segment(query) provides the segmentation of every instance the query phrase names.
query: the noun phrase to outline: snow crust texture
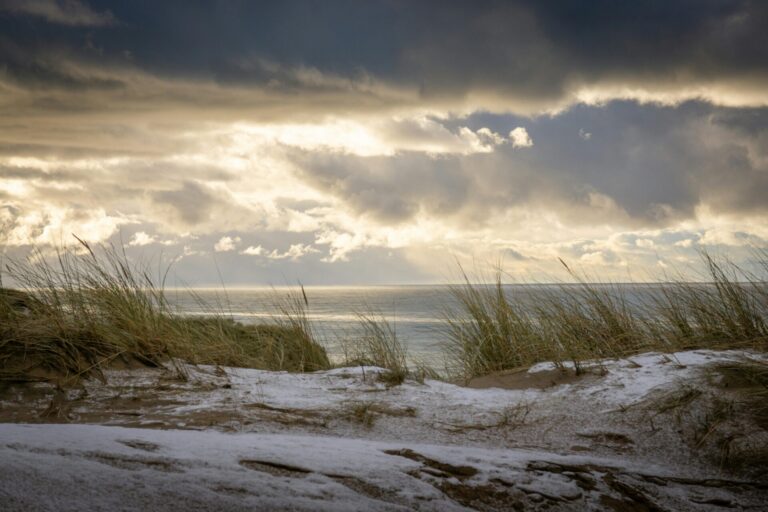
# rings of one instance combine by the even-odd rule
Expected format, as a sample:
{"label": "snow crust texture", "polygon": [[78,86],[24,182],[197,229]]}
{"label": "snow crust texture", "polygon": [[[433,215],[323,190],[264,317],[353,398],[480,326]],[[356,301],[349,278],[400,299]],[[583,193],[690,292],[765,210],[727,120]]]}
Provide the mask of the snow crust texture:
{"label": "snow crust texture", "polygon": [[758,484],[718,479],[690,479],[668,475],[656,468],[629,467],[621,460],[556,455],[542,452],[505,449],[500,450],[407,443],[391,443],[333,437],[153,430],[85,425],[5,425],[0,426],[2,441],[0,449],[0,496],[5,511],[154,510],[329,510],[586,510],[717,510],[723,507],[759,507],[767,493]]}
{"label": "snow crust texture", "polygon": [[[626,360],[596,363],[592,372],[571,383],[520,389],[471,389],[438,381],[412,382],[389,388],[378,380],[379,368],[346,368],[311,374],[293,374],[229,368],[187,367],[187,381],[156,369],[110,371],[106,383],[86,383],[82,389],[63,391],[44,384],[8,389],[0,398],[0,443],[0,509],[5,510],[595,510],[685,510],[762,509],[768,501],[768,484],[759,478],[725,473],[682,439],[680,422],[671,414],[654,413],[651,404],[685,386],[707,387],[706,368],[714,363],[758,356],[741,352],[689,351],[671,355],[646,354]],[[553,367],[544,363],[529,369],[527,377],[546,377]]]}

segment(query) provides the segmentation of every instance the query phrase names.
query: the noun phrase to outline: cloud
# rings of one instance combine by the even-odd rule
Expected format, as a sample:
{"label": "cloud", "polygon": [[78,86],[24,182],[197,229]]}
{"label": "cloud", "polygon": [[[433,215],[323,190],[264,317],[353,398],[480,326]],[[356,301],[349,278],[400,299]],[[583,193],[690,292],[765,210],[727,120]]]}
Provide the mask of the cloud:
{"label": "cloud", "polygon": [[524,127],[517,127],[510,131],[509,136],[512,142],[512,146],[521,148],[532,147],[533,145],[533,141]]}
{"label": "cloud", "polygon": [[282,252],[276,249],[269,251],[260,245],[252,245],[239,252],[246,256],[260,256],[275,261],[284,260],[297,261],[310,254],[318,254],[320,251],[308,244],[297,243],[299,244],[291,244],[288,249]]}
{"label": "cloud", "polygon": [[229,252],[235,250],[236,246],[241,242],[241,237],[236,237],[224,236],[218,240],[214,246],[214,250],[217,252]]}
{"label": "cloud", "polygon": [[636,246],[643,249],[653,249],[655,246],[654,240],[641,238],[636,240],[635,243]]}
{"label": "cloud", "polygon": [[[768,203],[757,199],[768,193],[768,161],[763,142],[768,130],[745,133],[719,121],[721,115],[736,116],[736,112],[696,102],[678,107],[647,106],[629,102],[618,102],[601,107],[582,107],[554,117],[545,116],[529,120],[538,135],[537,144],[522,151],[504,143],[487,153],[433,155],[417,152],[402,152],[389,156],[364,157],[323,151],[285,151],[299,178],[324,197],[330,197],[349,214],[378,227],[404,229],[425,220],[460,231],[459,238],[476,229],[503,229],[499,225],[517,222],[530,223],[539,215],[544,233],[552,233],[546,223],[566,229],[592,229],[592,225],[615,229],[663,228],[698,220],[707,207],[714,215],[768,215]],[[484,115],[457,120],[457,126],[494,126],[518,124],[516,117]],[[586,146],[577,131],[581,125],[601,134]],[[374,239],[355,236],[355,248],[364,247]],[[351,251],[331,246],[338,259],[347,257]],[[751,119],[754,113],[742,110],[742,115]],[[523,232],[524,239],[535,235]]]}
{"label": "cloud", "polygon": [[330,263],[348,261],[351,253],[361,250],[367,247],[378,245],[385,245],[380,241],[378,241],[361,233],[355,233],[343,232],[332,229],[328,229],[317,234],[316,243],[329,246],[329,256],[323,260]]}
{"label": "cloud", "polygon": [[297,261],[306,255],[319,252],[318,250],[309,245],[303,244],[293,244],[285,252],[280,252],[276,249],[265,255],[267,258],[275,260],[289,259],[292,261]]}
{"label": "cloud", "polygon": [[103,209],[86,210],[71,207],[63,208],[52,205],[35,205],[32,209],[27,204],[25,208],[12,204],[0,205],[0,240],[5,247],[22,246],[48,247],[72,243],[72,233],[87,241],[102,241],[117,233],[120,227],[132,221],[117,213],[109,214]]}
{"label": "cloud", "polygon": [[216,205],[221,204],[222,200],[205,186],[189,181],[184,181],[179,189],[155,191],[150,193],[151,201],[162,210],[167,212],[182,225],[193,226],[202,222],[208,218],[208,214]]}
{"label": "cloud", "polygon": [[524,261],[528,259],[525,255],[514,249],[509,247],[502,250],[501,249],[501,253],[502,261]]}
{"label": "cloud", "polygon": [[238,123],[238,129],[261,142],[288,146],[308,151],[321,150],[363,156],[392,156],[399,152],[422,152],[435,155],[446,154],[468,154],[492,152],[498,146],[506,142],[502,136],[486,127],[474,130],[465,126],[449,129],[441,118],[420,115],[408,116],[378,117],[374,119],[354,120],[345,120],[330,118],[314,123],[270,123],[258,124]]}
{"label": "cloud", "polygon": [[[258,233],[266,255],[297,243],[328,247],[322,258],[335,262],[354,261],[354,254],[378,247],[405,248],[444,238],[474,246],[474,234],[492,230],[511,241],[547,236],[573,238],[585,232],[666,228],[711,217],[749,215],[759,219],[768,213],[763,197],[768,194],[766,132],[759,123],[761,109],[720,109],[700,102],[671,107],[642,105],[632,102],[616,102],[600,107],[577,107],[558,115],[522,119],[516,115],[481,113],[475,115],[357,120],[348,125],[326,120],[316,125],[234,124],[211,124],[178,132],[164,126],[158,133],[118,125],[100,132],[115,132],[107,144],[151,148],[152,153],[121,154],[83,152],[78,155],[0,156],[0,182],[5,194],[0,203],[15,210],[6,231],[17,244],[39,239],[39,233],[60,230],[61,211],[75,212],[64,233],[89,231],[103,239],[127,222],[146,233],[212,236],[202,251],[210,250],[227,232]],[[378,146],[371,156],[362,156],[343,147],[308,142],[296,134],[314,133],[317,141],[329,140],[343,126],[358,126],[367,130]],[[536,144],[522,151],[500,136],[523,124],[536,134]],[[446,152],[434,152],[432,143],[407,146],[405,126],[441,137]],[[101,214],[113,218],[113,230],[93,231],[91,220]],[[580,127],[598,134],[586,145],[578,134]],[[472,146],[465,141],[476,139],[489,150],[463,150]],[[540,250],[514,246],[527,256],[541,257]],[[261,236],[266,232],[277,233],[267,245]],[[45,138],[64,136],[58,131],[42,133]],[[291,233],[306,233],[307,238],[294,240]],[[270,261],[292,261],[288,256]]]}
{"label": "cloud", "polygon": [[405,10],[390,2],[315,4],[311,16],[295,16],[302,3],[200,5],[172,0],[155,4],[115,3],[110,14],[95,2],[5,2],[0,21],[0,228],[3,250],[52,243],[74,232],[98,241],[118,241],[120,229],[130,229],[129,250],[140,251],[143,243],[166,244],[183,255],[184,270],[198,276],[220,246],[238,277],[254,266],[277,274],[299,268],[344,281],[343,271],[372,275],[377,265],[420,277],[434,271],[439,253],[466,257],[506,254],[516,268],[531,268],[560,254],[595,268],[637,264],[657,267],[657,257],[672,266],[704,245],[743,251],[768,239],[768,56],[768,7],[753,1],[593,2],[575,11],[557,2],[422,2]]}
{"label": "cloud", "polygon": [[156,237],[149,235],[143,231],[139,231],[134,234],[128,244],[130,246],[143,246],[155,243],[157,241]]}
{"label": "cloud", "polygon": [[[581,8],[577,19],[561,4],[520,1],[462,6],[461,2],[424,3],[417,8],[398,9],[389,4],[344,6],[333,3],[317,7],[310,19],[298,20],[289,5],[268,8],[242,3],[224,12],[212,6],[195,6],[170,1],[159,8],[141,4],[115,6],[132,22],[113,26],[84,46],[85,32],[46,30],[43,38],[14,28],[15,19],[0,19],[2,73],[0,79],[8,108],[3,114],[29,120],[44,112],[46,120],[82,120],[85,113],[99,112],[100,123],[109,116],[128,124],[152,118],[177,123],[184,119],[294,123],[303,120],[396,116],[410,118],[481,111],[530,115],[561,112],[576,104],[604,105],[616,99],[676,105],[695,99],[730,107],[768,107],[768,41],[763,27],[768,19],[768,7],[759,2],[737,1],[728,3],[680,1],[657,5],[597,2]],[[67,19],[98,22],[109,18],[76,1],[6,2],[6,9],[70,13]],[[389,18],[402,30],[372,29],[363,45],[352,19]],[[333,19],[337,28],[332,37],[319,23]],[[181,16],[187,22],[185,31],[173,29]],[[130,23],[141,25],[140,36]],[[345,36],[355,41],[353,52]]]}
{"label": "cloud", "polygon": [[422,211],[434,214],[449,215],[461,208],[471,187],[472,179],[462,168],[463,160],[457,157],[435,158],[421,153],[403,153],[388,157],[362,157],[324,153],[311,153],[294,151],[288,154],[300,174],[301,178],[324,194],[329,194],[344,202],[357,212],[371,215],[385,223],[395,223],[405,221]]}
{"label": "cloud", "polygon": [[282,252],[276,249],[269,251],[265,249],[260,245],[249,247],[240,252],[240,254],[250,256],[257,256],[264,257],[270,260],[284,260],[297,261],[307,255],[312,254],[319,253],[319,251],[310,245],[301,243],[297,244],[291,244],[287,250]]}
{"label": "cloud", "polygon": [[698,244],[706,246],[745,247],[765,247],[768,243],[767,239],[745,230],[739,229],[714,227],[705,230],[703,234],[698,240]]}
{"label": "cloud", "polygon": [[580,262],[592,265],[604,266],[613,264],[620,260],[619,258],[614,252],[606,250],[600,250],[598,251],[588,252],[581,255],[579,259]]}
{"label": "cloud", "polygon": [[51,23],[73,26],[80,26],[97,27],[113,25],[116,20],[110,11],[97,12],[91,9],[86,3],[76,0],[5,0],[0,6],[0,10],[42,18]]}
{"label": "cloud", "polygon": [[240,253],[244,255],[255,256],[260,256],[264,254],[265,252],[264,248],[260,245],[256,246],[250,246],[245,249]]}
{"label": "cloud", "polygon": [[504,139],[497,133],[493,132],[486,127],[481,128],[474,132],[470,129],[466,127],[461,127],[459,131],[459,137],[468,144],[471,150],[461,151],[465,154],[478,153],[485,153],[492,152],[496,146],[504,143]]}

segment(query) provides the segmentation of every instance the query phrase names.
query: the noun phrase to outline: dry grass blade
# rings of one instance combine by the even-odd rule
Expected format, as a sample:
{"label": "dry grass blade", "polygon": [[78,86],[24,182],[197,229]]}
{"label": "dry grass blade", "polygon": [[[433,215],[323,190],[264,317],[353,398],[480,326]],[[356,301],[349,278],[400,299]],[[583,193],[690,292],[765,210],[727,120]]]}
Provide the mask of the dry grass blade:
{"label": "dry grass blade", "polygon": [[493,284],[481,283],[475,285],[461,268],[463,284],[451,287],[450,292],[459,306],[446,312],[444,316],[447,337],[446,350],[463,377],[468,378],[501,370],[533,364],[552,355],[551,348],[542,337],[540,326],[526,305],[507,296],[499,272]]}
{"label": "dry grass blade", "polygon": [[[131,263],[124,251],[112,246],[93,247],[78,237],[79,245],[57,250],[52,260],[36,250],[28,260],[10,262],[4,270],[22,290],[2,290],[0,297],[0,379],[25,380],[43,378],[63,382],[100,374],[102,369],[119,359],[127,363],[160,366],[179,358],[195,363],[224,364],[293,371],[311,371],[328,368],[330,364],[323,348],[315,340],[303,309],[308,300],[295,300],[297,306],[283,322],[272,325],[245,326],[217,311],[206,318],[188,318],[174,311],[167,301],[162,284],[165,278],[164,273],[156,284],[145,267]],[[206,304],[205,309],[216,311]]]}
{"label": "dry grass blade", "polygon": [[561,261],[573,283],[541,288],[522,297],[519,288],[511,289],[504,286],[499,271],[491,285],[483,281],[473,282],[461,268],[462,284],[450,289],[457,306],[445,315],[447,341],[446,350],[462,377],[467,378],[530,365],[540,361],[571,362],[578,373],[587,360],[630,356],[645,351],[667,351],[695,348],[749,348],[761,350],[768,348],[768,253],[756,252],[759,274],[747,272],[726,258],[716,258],[703,251],[701,259],[706,275],[703,283],[691,283],[682,279],[644,289],[644,302],[630,300],[625,286],[609,283],[594,283]]}
{"label": "dry grass blade", "polygon": [[345,342],[346,361],[345,365],[356,364],[380,367],[389,371],[379,375],[379,379],[389,385],[400,385],[410,374],[407,359],[407,349],[397,334],[396,327],[380,314],[370,311],[358,313],[357,331],[351,339]]}

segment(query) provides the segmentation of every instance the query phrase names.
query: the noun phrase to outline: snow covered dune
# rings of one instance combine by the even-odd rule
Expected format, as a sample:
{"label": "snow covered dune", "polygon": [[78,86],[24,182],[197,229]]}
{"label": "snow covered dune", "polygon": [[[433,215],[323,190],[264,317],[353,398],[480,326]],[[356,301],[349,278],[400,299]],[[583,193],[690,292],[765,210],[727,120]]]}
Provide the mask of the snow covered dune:
{"label": "snow covered dune", "polygon": [[721,479],[696,479],[677,476],[658,466],[633,466],[620,459],[566,456],[531,450],[490,449],[406,443],[390,443],[334,437],[154,430],[84,425],[6,425],[1,425],[0,468],[0,494],[4,510],[330,510],[464,510],[468,508],[523,510],[569,510],[596,508],[650,510],[703,510],[729,506],[757,507],[768,493],[760,484]]}
{"label": "snow covered dune", "polygon": [[9,387],[0,396],[0,441],[0,502],[3,510],[579,510],[719,510],[724,507],[758,508],[768,501],[765,473],[750,467],[727,471],[713,458],[722,436],[728,437],[732,453],[765,442],[764,430],[751,430],[743,415],[709,419],[718,403],[738,398],[716,378],[715,365],[764,357],[740,351],[691,351],[674,354],[644,354],[627,360],[598,362],[580,378],[561,379],[551,365],[540,364],[525,372],[495,376],[492,382],[507,388],[472,389],[432,380],[387,387],[376,377],[384,370],[368,367],[299,374],[228,368],[188,367],[187,381],[158,369],[111,370],[107,383],[88,382],[80,389],[64,391],[47,384]]}

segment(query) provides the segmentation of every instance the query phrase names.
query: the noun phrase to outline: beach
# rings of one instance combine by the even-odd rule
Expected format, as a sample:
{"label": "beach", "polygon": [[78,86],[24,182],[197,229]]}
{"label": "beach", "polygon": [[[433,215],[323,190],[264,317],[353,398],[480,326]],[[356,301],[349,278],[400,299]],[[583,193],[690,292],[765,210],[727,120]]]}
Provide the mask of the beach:
{"label": "beach", "polygon": [[[92,382],[64,392],[49,384],[7,388],[1,401],[0,494],[6,510],[543,510],[708,510],[759,508],[768,498],[768,485],[759,474],[725,472],[714,461],[718,454],[708,444],[691,442],[699,420],[724,391],[708,377],[708,368],[746,358],[766,359],[764,355],[749,352],[700,350],[672,354],[648,353],[620,361],[600,361],[580,378],[560,383],[556,367],[543,362],[526,371],[496,376],[496,387],[471,388],[427,379],[389,387],[377,377],[388,370],[374,367],[353,367],[303,374],[205,366],[187,367],[184,381],[165,369],[126,369],[105,371],[106,383]],[[670,399],[691,386],[702,391],[696,401],[669,408]],[[740,419],[733,425],[720,425],[717,435],[746,431]],[[766,438],[750,437],[743,449]]]}

